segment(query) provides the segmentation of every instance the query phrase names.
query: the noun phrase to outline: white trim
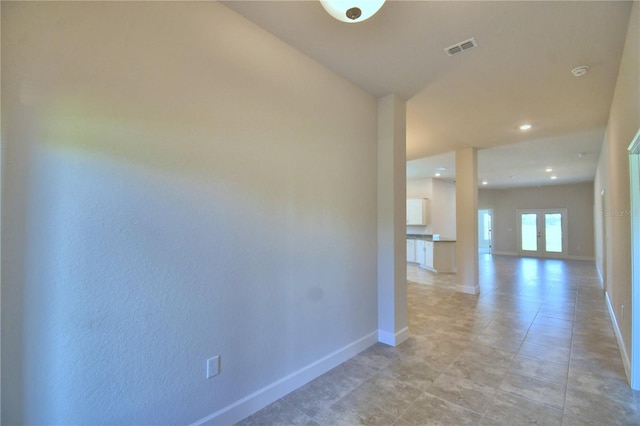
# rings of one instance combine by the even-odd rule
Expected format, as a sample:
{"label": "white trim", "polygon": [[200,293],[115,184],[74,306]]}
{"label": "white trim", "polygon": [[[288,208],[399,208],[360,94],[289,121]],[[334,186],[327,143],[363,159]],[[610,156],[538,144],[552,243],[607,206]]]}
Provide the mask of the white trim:
{"label": "white trim", "polygon": [[605,295],[607,306],[612,323],[619,348],[621,354],[624,367],[627,378],[630,382],[630,359],[627,353],[621,333],[618,324],[614,309],[611,302],[608,292],[605,292]]}
{"label": "white trim", "polygon": [[394,334],[380,330],[378,330],[378,341],[382,343],[386,344],[390,346],[396,346],[408,339],[409,335],[409,329],[410,328],[406,327],[399,331]]}
{"label": "white trim", "polygon": [[[493,209],[482,208],[482,209],[478,208],[478,225],[479,229],[478,236],[478,240],[479,252],[482,254],[489,254],[493,253],[493,228],[494,222],[493,213]],[[480,247],[480,212],[489,212],[490,220],[490,225],[489,233],[490,231],[489,247]],[[488,252],[486,253],[483,252],[484,249],[488,249]],[[484,229],[484,223],[483,225],[483,231]]]}
{"label": "white trim", "polygon": [[226,407],[219,410],[193,423],[193,425],[222,425],[233,424],[256,412],[335,367],[366,349],[377,342],[378,332],[375,331],[320,359],[278,380]]}
{"label": "white trim", "polygon": [[631,155],[632,154],[640,154],[640,128],[634,137],[634,138],[630,144],[627,148]]}
{"label": "white trim", "polygon": [[640,229],[640,220],[637,215],[640,210],[640,184],[637,182],[640,177],[640,128],[628,147],[629,155],[630,188],[631,208],[631,229],[632,233],[631,250],[631,341],[631,359],[629,377],[630,386],[634,389],[640,389],[640,237],[638,233]]}
{"label": "white trim", "polygon": [[497,251],[493,251],[493,255],[511,256],[516,257],[518,256],[518,253],[516,252]]}
{"label": "white trim", "polygon": [[[565,258],[563,259],[570,260],[588,261],[592,261],[595,262],[595,257],[591,256],[568,256]],[[561,259],[563,258],[558,258]]]}
{"label": "white trim", "polygon": [[600,268],[600,265],[596,262],[595,261],[596,271],[597,271],[601,286],[601,288],[605,289],[604,288],[604,279],[603,274]]}
{"label": "white trim", "polygon": [[419,264],[418,266],[423,269],[427,270],[431,272],[437,273],[437,272],[434,268],[429,266],[425,264]]}
{"label": "white trim", "polygon": [[459,292],[475,295],[480,293],[480,289],[479,285],[471,286],[463,285],[459,284],[454,288]]}
{"label": "white trim", "polygon": [[[507,252],[497,251],[492,253],[493,255],[497,255],[517,257],[530,257],[542,259],[552,259],[569,260],[592,261],[596,262],[594,256],[577,256],[555,257],[546,257],[529,255],[520,255],[516,252]],[[601,273],[598,268],[599,275],[602,282]]]}

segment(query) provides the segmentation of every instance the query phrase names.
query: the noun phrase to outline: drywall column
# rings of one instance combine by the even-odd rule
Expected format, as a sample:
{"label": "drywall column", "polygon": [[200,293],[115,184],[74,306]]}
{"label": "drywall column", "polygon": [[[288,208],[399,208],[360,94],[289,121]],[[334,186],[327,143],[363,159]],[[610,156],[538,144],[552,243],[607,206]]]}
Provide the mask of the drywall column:
{"label": "drywall column", "polygon": [[378,172],[377,176],[378,212],[378,340],[383,343],[394,346],[408,339],[407,304],[406,253],[406,102],[394,95],[389,95],[378,100]]}
{"label": "drywall column", "polygon": [[479,293],[478,277],[479,273],[478,264],[478,215],[477,164],[477,151],[474,147],[456,151],[456,230],[457,290],[466,293],[475,294]]}
{"label": "drywall column", "polygon": [[[627,148],[640,128],[640,81],[638,77],[640,70],[640,3],[633,2],[627,34],[611,106],[605,142],[607,148],[606,161],[604,221],[605,225],[605,247],[606,299],[620,347],[627,376],[631,380],[631,362],[634,369],[638,367],[637,359],[639,355],[631,352],[633,338],[640,338],[640,332],[632,329],[633,312],[640,307],[633,305],[630,310],[629,304],[633,298],[632,279],[631,241],[632,237],[631,216],[630,182],[629,155]],[[630,384],[635,388],[640,388],[640,384],[635,380]]]}

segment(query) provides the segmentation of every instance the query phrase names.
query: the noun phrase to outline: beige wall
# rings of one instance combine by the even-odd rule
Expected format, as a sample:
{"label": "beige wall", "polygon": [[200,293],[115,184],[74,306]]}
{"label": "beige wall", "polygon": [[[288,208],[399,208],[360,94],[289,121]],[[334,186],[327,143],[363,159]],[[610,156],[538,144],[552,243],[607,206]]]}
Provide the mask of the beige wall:
{"label": "beige wall", "polygon": [[[605,233],[604,224],[604,207],[606,180],[606,175],[604,175],[603,170],[599,167],[596,172],[594,183],[594,251],[596,267],[604,288],[606,289],[604,279],[606,272],[606,266],[604,248]],[[607,145],[603,144],[600,154],[599,162],[606,162],[606,151]]]}
{"label": "beige wall", "polygon": [[622,342],[623,359],[628,367],[631,344],[631,316],[628,308],[626,316],[622,316],[622,306],[629,308],[631,299],[631,244],[629,162],[627,148],[640,127],[640,3],[635,2],[632,10],[622,59],[611,109],[602,153],[598,166],[596,190],[605,190],[603,211],[596,210],[596,224],[602,226],[605,240],[600,242],[597,252],[604,253],[600,265],[604,269],[607,292],[614,314],[614,321],[619,329]]}
{"label": "beige wall", "polygon": [[406,240],[405,236],[406,224],[406,102],[395,95],[388,95],[378,100],[378,126],[377,201],[377,218],[378,230],[377,234],[378,252],[378,340],[386,344],[395,346],[408,338],[407,297]]}
{"label": "beige wall", "polygon": [[[340,361],[375,341],[377,328],[377,141],[377,100],[217,2],[2,2],[2,141],[3,145],[2,260],[2,424],[190,424],[225,408],[251,409],[302,384]],[[205,374],[206,359],[221,355],[221,375],[207,381]]]}
{"label": "beige wall", "polygon": [[442,238],[447,238],[456,239],[456,184],[449,182],[433,179],[433,195],[432,212],[434,233],[439,233]]}
{"label": "beige wall", "polygon": [[478,198],[477,175],[477,150],[473,148],[466,148],[455,151],[456,169],[456,227],[458,231],[456,246],[456,274],[457,290],[476,295],[479,291],[478,232]]}
{"label": "beige wall", "polygon": [[423,179],[411,179],[407,180],[406,184],[407,190],[407,198],[427,198],[431,199],[433,191],[432,188],[433,179],[429,178]]}
{"label": "beige wall", "polygon": [[415,179],[407,180],[407,198],[426,198],[430,200],[430,206],[431,210],[430,214],[431,222],[429,226],[407,226],[407,233],[414,234],[429,234],[436,233],[440,234],[442,238],[456,238],[456,187],[454,183],[445,181],[438,179],[426,178],[424,179]]}
{"label": "beige wall", "polygon": [[517,254],[517,209],[541,209],[566,208],[568,217],[568,258],[589,259],[594,258],[593,217],[593,183],[588,183],[579,184],[492,190],[484,189],[479,189],[479,209],[493,209],[493,253]]}

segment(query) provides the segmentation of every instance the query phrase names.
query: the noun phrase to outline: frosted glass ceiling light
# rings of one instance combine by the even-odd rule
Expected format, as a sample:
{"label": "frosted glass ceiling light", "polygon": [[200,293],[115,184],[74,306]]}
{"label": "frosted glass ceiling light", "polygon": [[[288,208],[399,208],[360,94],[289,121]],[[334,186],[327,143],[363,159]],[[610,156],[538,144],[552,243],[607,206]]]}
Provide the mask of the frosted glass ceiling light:
{"label": "frosted glass ceiling light", "polygon": [[352,23],[364,21],[372,16],[381,8],[385,1],[386,0],[320,0],[321,4],[328,13],[336,19],[345,22]]}

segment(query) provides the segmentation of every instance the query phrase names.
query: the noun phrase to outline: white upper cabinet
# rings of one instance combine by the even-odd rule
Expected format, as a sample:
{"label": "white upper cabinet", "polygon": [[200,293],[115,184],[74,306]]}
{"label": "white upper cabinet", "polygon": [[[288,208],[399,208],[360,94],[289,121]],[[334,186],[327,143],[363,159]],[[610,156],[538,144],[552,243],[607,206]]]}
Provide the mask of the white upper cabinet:
{"label": "white upper cabinet", "polygon": [[430,207],[428,199],[420,198],[414,199],[407,199],[406,218],[407,216],[407,225],[420,225],[424,226],[429,225],[430,221]]}

